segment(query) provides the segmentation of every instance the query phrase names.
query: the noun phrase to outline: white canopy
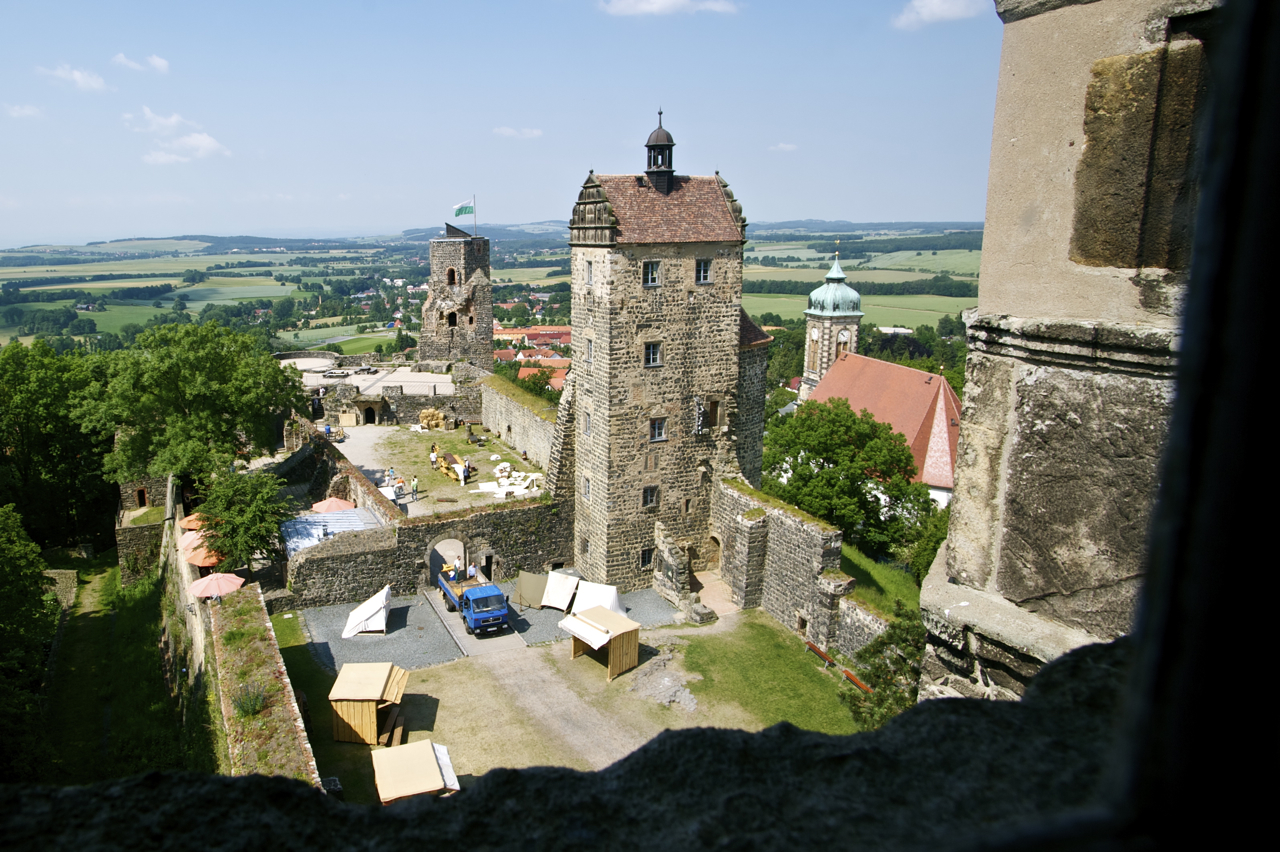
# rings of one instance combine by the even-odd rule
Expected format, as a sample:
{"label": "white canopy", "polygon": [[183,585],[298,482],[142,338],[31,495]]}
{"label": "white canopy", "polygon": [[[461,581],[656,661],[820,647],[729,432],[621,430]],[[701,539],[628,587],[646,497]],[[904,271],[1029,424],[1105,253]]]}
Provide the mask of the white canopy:
{"label": "white canopy", "polygon": [[386,632],[387,617],[390,607],[390,588],[389,584],[372,597],[357,607],[349,616],[342,634],[342,638],[351,638],[360,633],[369,632]]}
{"label": "white canopy", "polygon": [[577,586],[576,597],[573,602],[572,614],[576,615],[595,606],[601,606],[621,616],[626,616],[626,611],[620,601],[619,594],[615,586],[580,580]]}
{"label": "white canopy", "polygon": [[547,582],[541,603],[541,607],[552,607],[567,612],[579,583],[579,579],[569,574],[556,571],[550,571],[547,576]]}
{"label": "white canopy", "polygon": [[640,624],[624,616],[620,616],[602,607],[597,606],[569,616],[559,622],[559,627],[587,644],[594,650],[598,650],[617,636],[641,628]]}

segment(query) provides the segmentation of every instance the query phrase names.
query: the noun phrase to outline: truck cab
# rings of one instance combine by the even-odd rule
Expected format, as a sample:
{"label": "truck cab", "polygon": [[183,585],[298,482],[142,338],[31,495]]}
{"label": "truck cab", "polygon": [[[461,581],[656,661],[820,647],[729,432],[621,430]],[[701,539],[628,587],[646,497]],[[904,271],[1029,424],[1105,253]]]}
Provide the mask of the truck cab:
{"label": "truck cab", "polygon": [[448,612],[458,611],[463,621],[466,632],[472,634],[498,633],[509,625],[508,601],[500,588],[482,579],[464,579],[456,581],[449,579],[449,572],[441,571],[437,581]]}

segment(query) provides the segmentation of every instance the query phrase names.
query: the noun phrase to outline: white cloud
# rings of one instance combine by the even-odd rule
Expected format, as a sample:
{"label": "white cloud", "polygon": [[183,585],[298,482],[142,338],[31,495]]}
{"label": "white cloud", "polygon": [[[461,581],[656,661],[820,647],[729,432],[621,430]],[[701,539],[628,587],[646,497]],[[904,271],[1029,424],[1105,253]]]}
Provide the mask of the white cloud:
{"label": "white cloud", "polygon": [[[147,66],[130,59],[124,53],[118,53],[111,59],[112,63],[126,67],[136,71],[143,71],[147,70]],[[148,56],[146,62],[152,69],[161,74],[167,74],[169,70],[169,62],[155,54]]]}
{"label": "white cloud", "polygon": [[795,144],[789,143],[779,143],[775,145],[769,146],[769,150],[774,151],[790,152],[795,150],[799,147]]}
{"label": "white cloud", "polygon": [[168,141],[159,142],[159,148],[148,153],[142,157],[144,162],[156,165],[163,165],[188,162],[194,159],[200,159],[217,154],[230,157],[231,152],[209,134],[202,132],[196,132]]}
{"label": "white cloud", "polygon": [[101,91],[107,88],[103,78],[92,72],[79,69],[74,69],[68,64],[64,63],[52,70],[37,68],[39,73],[54,77],[71,83],[79,89],[86,91]]}
{"label": "white cloud", "polygon": [[687,13],[706,11],[725,13],[737,12],[737,5],[729,0],[601,0],[600,7],[606,12],[613,15],[644,15],[648,14],[659,15],[682,12]]}
{"label": "white cloud", "polygon": [[152,112],[148,107],[144,105],[142,118],[144,123],[140,125],[134,124],[135,115],[127,113],[122,116],[128,128],[136,132],[147,132],[163,134],[170,134],[176,132],[186,125],[198,128],[195,123],[184,118],[179,114],[175,113],[167,117]]}
{"label": "white cloud", "polygon": [[912,30],[934,23],[973,17],[988,11],[992,8],[989,0],[910,0],[892,23],[896,28]]}
{"label": "white cloud", "polygon": [[542,133],[541,129],[522,128],[518,130],[510,127],[495,127],[493,131],[496,135],[507,137],[525,139],[541,137]]}
{"label": "white cloud", "polygon": [[35,117],[40,116],[42,112],[39,107],[28,105],[6,105],[5,110],[8,116],[15,119]]}

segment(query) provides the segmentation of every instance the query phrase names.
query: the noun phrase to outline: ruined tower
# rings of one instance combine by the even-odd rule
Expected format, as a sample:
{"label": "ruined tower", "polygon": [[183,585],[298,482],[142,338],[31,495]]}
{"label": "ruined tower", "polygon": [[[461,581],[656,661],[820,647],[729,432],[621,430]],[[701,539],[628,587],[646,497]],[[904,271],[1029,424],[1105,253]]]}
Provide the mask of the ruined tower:
{"label": "ruined tower", "polygon": [[673,571],[699,565],[709,534],[711,483],[740,471],[755,484],[760,476],[765,354],[770,339],[741,312],[742,252],[746,222],[726,182],[718,176],[694,177],[676,175],[672,163],[673,138],[660,124],[647,140],[648,168],[643,175],[587,175],[570,223],[575,421],[575,562],[585,579],[619,585],[624,591],[647,586],[665,563]]}
{"label": "ruined tower", "polygon": [[848,352],[856,352],[859,328],[863,313],[860,309],[860,295],[845,283],[846,279],[837,257],[825,278],[825,283],[810,294],[806,311],[806,342],[804,371],[799,392],[800,400],[808,399],[819,382],[839,355]]}
{"label": "ruined tower", "polygon": [[489,239],[473,235],[447,224],[445,236],[430,240],[430,259],[431,275],[428,295],[423,305],[421,334],[418,349],[419,360],[466,361],[486,369],[492,367],[492,287],[490,277]]}

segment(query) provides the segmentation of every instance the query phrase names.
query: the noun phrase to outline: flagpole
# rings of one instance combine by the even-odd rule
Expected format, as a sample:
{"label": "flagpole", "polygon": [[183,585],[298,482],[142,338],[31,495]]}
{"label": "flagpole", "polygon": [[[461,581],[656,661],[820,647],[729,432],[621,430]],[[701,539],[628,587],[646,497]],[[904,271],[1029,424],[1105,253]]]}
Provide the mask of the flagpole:
{"label": "flagpole", "polygon": [[472,208],[473,210],[473,237],[478,236],[478,228],[477,215],[475,205],[475,195],[473,194]]}

